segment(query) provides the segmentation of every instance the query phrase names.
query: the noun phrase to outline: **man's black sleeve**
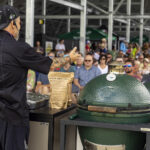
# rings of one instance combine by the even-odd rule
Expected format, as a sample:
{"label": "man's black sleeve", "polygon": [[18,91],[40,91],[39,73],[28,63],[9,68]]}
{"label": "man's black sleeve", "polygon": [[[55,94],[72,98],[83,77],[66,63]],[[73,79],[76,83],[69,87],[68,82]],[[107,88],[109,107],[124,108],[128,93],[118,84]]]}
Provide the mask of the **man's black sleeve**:
{"label": "man's black sleeve", "polygon": [[43,56],[40,54],[36,52],[35,52],[34,48],[30,47],[27,43],[21,43],[17,42],[19,43],[17,46],[17,51],[16,58],[18,62],[19,60],[19,64],[20,63],[22,67],[24,67],[28,69],[31,69],[45,74],[49,74],[48,73],[50,69],[51,63],[52,65],[52,60],[48,57]]}

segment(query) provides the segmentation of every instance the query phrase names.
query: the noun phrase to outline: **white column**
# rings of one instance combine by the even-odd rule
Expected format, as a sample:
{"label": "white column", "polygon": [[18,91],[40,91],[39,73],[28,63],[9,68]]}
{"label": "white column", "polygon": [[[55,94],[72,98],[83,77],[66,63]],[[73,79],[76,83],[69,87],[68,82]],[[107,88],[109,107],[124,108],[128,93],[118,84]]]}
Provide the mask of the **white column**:
{"label": "white column", "polygon": [[[127,19],[126,33],[126,41],[129,42],[130,42],[130,31],[131,23],[131,19]],[[130,16],[131,14],[131,0],[127,0],[127,15]]]}
{"label": "white column", "polygon": [[9,0],[8,3],[8,5],[13,6],[14,0]]}
{"label": "white column", "polygon": [[26,0],[26,41],[29,45],[33,46],[34,44],[33,45],[34,41],[34,7],[35,3],[34,2],[36,1],[32,0]]}
{"label": "white column", "polygon": [[114,5],[114,0],[109,0],[109,14],[108,27],[108,50],[112,50],[112,46],[113,32],[113,5],[114,7],[113,3]]}
{"label": "white column", "polygon": [[[140,46],[144,45],[143,44],[143,35],[144,23],[144,19],[142,17],[140,20],[140,39],[139,43],[140,41]],[[144,0],[141,0],[141,10],[140,14],[143,15],[144,15]]]}
{"label": "white column", "polygon": [[99,26],[103,25],[102,24],[102,19],[100,19],[99,22]]}
{"label": "white column", "polygon": [[[70,32],[71,30],[71,19],[69,17],[67,21],[68,26],[67,27],[67,31]],[[71,7],[68,7],[68,16],[72,15],[71,14]]]}
{"label": "white column", "polygon": [[80,52],[84,54],[82,55],[85,55],[85,49],[86,35],[86,14],[87,4],[87,0],[81,0],[81,6],[83,6],[83,10],[81,10],[80,23]]}
{"label": "white column", "polygon": [[42,9],[42,14],[44,17],[43,21],[44,19],[44,23],[42,27],[42,33],[45,34],[46,34],[46,18],[45,20],[46,12],[46,1],[48,0],[43,0],[42,4],[43,2],[42,6],[43,4]]}

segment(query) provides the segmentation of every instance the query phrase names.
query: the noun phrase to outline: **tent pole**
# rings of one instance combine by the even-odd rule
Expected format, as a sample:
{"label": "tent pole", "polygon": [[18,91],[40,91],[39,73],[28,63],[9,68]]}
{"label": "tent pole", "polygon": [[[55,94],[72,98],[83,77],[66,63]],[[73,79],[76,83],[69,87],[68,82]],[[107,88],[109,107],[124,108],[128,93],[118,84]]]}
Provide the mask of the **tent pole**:
{"label": "tent pole", "polygon": [[[48,0],[43,0],[42,6],[43,4],[42,9],[42,15],[45,16],[46,16],[46,1]],[[44,17],[43,21],[44,19],[44,23],[42,27],[42,33],[45,34],[46,34],[46,19]]]}
{"label": "tent pole", "polygon": [[[140,20],[140,46],[143,46],[143,35],[144,23],[144,19],[142,17]],[[141,0],[141,14],[143,17],[144,13],[144,0]]]}
{"label": "tent pole", "polygon": [[113,8],[114,0],[109,0],[109,14],[108,27],[108,50],[112,50],[112,41],[113,27]]}
{"label": "tent pole", "polygon": [[14,0],[8,0],[8,5],[13,6],[14,2]]}
{"label": "tent pole", "polygon": [[86,14],[87,4],[87,0],[81,0],[81,6],[83,6],[83,10],[81,10],[80,21],[80,51],[84,56],[85,54],[85,49],[86,35]]}
{"label": "tent pole", "polygon": [[26,41],[29,45],[33,46],[34,44],[34,10],[35,0],[26,0]]}
{"label": "tent pole", "polygon": [[[130,31],[131,23],[131,19],[127,19],[127,23],[126,30],[127,31],[126,34],[126,40],[129,44],[130,40]],[[127,0],[127,15],[130,16],[131,14],[131,0]]]}
{"label": "tent pole", "polygon": [[[70,32],[71,30],[71,18],[68,18],[67,23],[67,32]],[[70,17],[71,13],[71,7],[68,7],[68,14]]]}

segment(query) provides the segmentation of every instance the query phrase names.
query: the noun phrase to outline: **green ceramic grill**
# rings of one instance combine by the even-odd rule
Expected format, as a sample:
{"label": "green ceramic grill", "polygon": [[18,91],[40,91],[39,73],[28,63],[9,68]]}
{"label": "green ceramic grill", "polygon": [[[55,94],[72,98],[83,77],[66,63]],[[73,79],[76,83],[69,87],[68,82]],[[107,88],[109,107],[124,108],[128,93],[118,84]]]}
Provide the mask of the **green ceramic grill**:
{"label": "green ceramic grill", "polygon": [[[145,86],[140,82],[136,79],[132,77],[127,75],[122,75],[109,74],[105,75],[102,75],[92,80],[86,85],[84,89],[80,94],[78,101],[78,113],[79,117],[85,120],[91,121],[95,121],[108,123],[131,124],[147,123],[150,122],[150,96],[149,92]],[[84,146],[84,141],[89,141],[97,144],[106,145],[124,145],[126,150],[143,150],[145,143],[145,133],[126,131],[110,129],[95,128],[85,127],[79,127],[79,132]]]}

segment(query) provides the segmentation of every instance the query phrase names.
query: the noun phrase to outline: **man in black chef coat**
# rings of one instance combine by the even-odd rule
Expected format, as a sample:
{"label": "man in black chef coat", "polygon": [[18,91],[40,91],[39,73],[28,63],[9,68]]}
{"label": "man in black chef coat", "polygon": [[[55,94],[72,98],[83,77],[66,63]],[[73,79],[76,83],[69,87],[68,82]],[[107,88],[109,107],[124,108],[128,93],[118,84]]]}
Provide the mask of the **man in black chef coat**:
{"label": "man in black chef coat", "polygon": [[[20,17],[18,11],[14,7],[8,6],[1,6],[0,9],[0,150],[25,150],[25,146],[28,140],[29,126],[29,110],[26,101],[26,85],[27,73],[28,69],[32,69],[39,72],[43,73],[48,74],[51,67],[62,65],[69,61],[69,58],[55,59],[57,60],[52,61],[49,57],[45,57],[35,52],[33,48],[26,43],[17,41],[19,37],[19,32],[21,27],[20,22]],[[74,60],[78,57],[74,50],[70,54],[70,59]]]}

